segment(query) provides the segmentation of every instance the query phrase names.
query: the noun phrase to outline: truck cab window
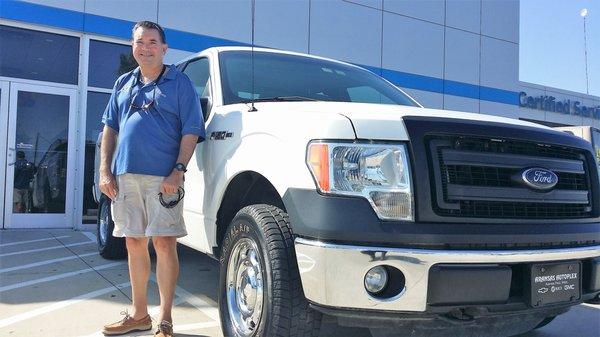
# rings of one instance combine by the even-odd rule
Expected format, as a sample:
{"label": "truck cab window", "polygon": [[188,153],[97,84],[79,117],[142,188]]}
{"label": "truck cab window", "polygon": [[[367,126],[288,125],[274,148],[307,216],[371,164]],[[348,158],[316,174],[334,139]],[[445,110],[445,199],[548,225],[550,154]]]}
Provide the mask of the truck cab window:
{"label": "truck cab window", "polygon": [[207,58],[199,58],[191,61],[186,65],[183,71],[191,80],[200,99],[205,121],[209,115],[212,104],[212,99],[210,87],[210,83],[209,62]]}

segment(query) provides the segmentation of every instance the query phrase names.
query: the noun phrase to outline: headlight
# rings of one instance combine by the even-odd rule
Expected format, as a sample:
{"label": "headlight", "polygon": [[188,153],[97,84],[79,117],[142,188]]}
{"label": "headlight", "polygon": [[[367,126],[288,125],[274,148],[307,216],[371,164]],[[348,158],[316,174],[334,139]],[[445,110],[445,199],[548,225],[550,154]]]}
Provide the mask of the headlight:
{"label": "headlight", "polygon": [[323,193],[330,194],[360,196],[366,198],[371,204],[379,218],[391,220],[413,220],[413,198],[408,158],[405,144],[374,144],[311,142],[308,147],[307,158],[307,163],[319,189]]}

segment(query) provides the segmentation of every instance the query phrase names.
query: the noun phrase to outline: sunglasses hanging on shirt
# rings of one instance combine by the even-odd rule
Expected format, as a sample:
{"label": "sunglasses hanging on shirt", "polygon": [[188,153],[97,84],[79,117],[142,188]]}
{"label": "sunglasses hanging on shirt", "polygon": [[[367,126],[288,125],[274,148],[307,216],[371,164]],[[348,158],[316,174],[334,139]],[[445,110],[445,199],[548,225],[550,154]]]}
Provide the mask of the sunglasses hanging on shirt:
{"label": "sunglasses hanging on shirt", "polygon": [[[141,89],[136,95],[132,97],[133,89],[134,85],[130,86],[129,92],[130,102],[130,108],[137,110],[148,111],[154,104],[156,96],[156,91],[157,85],[159,81],[163,75],[166,69],[166,65],[163,65],[162,71],[153,83],[153,91],[152,98],[150,101],[139,106],[135,104],[135,100],[140,93],[142,93]],[[136,80],[136,85],[140,80],[140,71],[137,75]]]}

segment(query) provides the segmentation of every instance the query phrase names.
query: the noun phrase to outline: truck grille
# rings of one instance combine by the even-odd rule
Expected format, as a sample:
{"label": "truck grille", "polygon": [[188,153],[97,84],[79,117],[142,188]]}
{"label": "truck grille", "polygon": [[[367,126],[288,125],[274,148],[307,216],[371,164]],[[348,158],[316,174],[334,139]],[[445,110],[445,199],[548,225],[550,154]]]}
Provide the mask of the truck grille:
{"label": "truck grille", "polygon": [[[435,195],[433,209],[438,215],[457,217],[541,219],[558,219],[590,217],[592,212],[591,194],[586,169],[586,160],[583,151],[566,147],[502,139],[493,139],[457,136],[435,136],[428,139],[431,163],[433,167],[432,188]],[[515,178],[522,170],[531,167],[540,167],[549,169],[558,175],[558,183],[551,191],[542,192],[529,189]]]}
{"label": "truck grille", "polygon": [[[464,165],[446,165],[447,179],[449,183],[461,185],[486,186],[493,187],[521,187],[510,178],[516,173],[514,169],[495,167],[476,166]],[[562,172],[556,172],[559,179],[556,189],[577,190],[587,190],[587,184],[585,176],[586,175]]]}

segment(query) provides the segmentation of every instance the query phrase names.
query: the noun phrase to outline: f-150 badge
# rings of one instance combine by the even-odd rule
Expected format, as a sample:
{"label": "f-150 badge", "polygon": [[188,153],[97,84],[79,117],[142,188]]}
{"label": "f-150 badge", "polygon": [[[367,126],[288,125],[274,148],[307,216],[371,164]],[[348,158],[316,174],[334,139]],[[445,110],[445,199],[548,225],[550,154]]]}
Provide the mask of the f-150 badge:
{"label": "f-150 badge", "polygon": [[234,135],[233,134],[232,132],[224,131],[212,131],[210,135],[210,140],[225,140],[226,138],[230,138]]}

